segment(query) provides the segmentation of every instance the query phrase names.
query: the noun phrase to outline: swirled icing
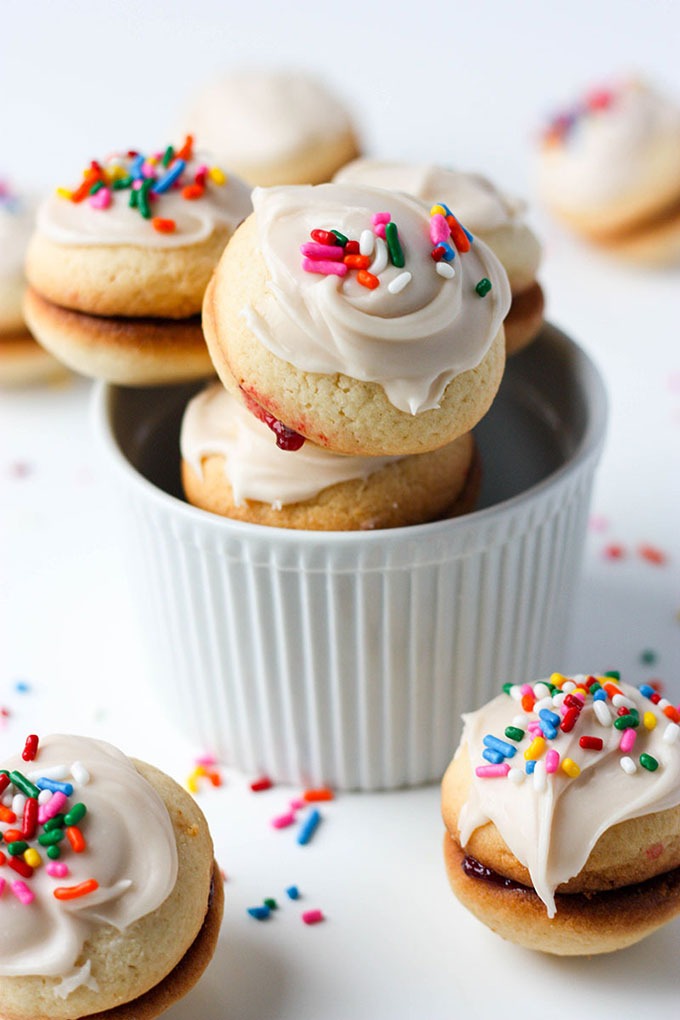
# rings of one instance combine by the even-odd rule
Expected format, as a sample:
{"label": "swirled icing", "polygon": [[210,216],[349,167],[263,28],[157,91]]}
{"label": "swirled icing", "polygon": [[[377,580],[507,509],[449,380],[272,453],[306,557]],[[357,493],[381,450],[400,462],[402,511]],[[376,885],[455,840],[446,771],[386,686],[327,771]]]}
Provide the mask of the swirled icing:
{"label": "swirled icing", "polygon": [[[475,239],[468,252],[454,257],[455,277],[447,279],[439,275],[433,262],[428,213],[420,202],[404,194],[372,188],[329,184],[315,186],[258,188],[252,193],[261,250],[269,274],[268,289],[257,303],[242,309],[248,326],[267,350],[304,371],[328,374],[342,373],[355,379],[380,383],[392,405],[412,415],[437,406],[446,387],[454,376],[479,365],[499,331],[510,304],[508,279],[498,259],[483,242]],[[405,256],[405,268],[398,268],[387,260],[382,270],[373,264],[381,285],[371,291],[357,282],[354,272],[342,277],[320,275],[303,270],[299,251],[315,229],[336,230],[356,240],[371,224],[373,214],[389,212],[398,229]],[[410,283],[398,293],[391,293],[388,286],[404,271],[411,273]],[[474,288],[485,277],[491,282],[491,291],[481,298]]]}
{"label": "swirled icing", "polygon": [[521,291],[534,281],[541,257],[541,245],[525,221],[526,203],[501,191],[483,175],[429,164],[414,164],[403,162],[363,159],[357,159],[341,169],[333,178],[336,183],[366,185],[406,192],[420,199],[429,207],[438,202],[445,202],[471,231],[489,245],[505,267],[513,293]]}
{"label": "swirled icing", "polygon": [[16,194],[0,178],[0,319],[7,329],[20,328],[23,323],[21,307],[25,282],[23,268],[24,258],[34,223],[35,205],[31,200]]}
{"label": "swirled icing", "polygon": [[[655,704],[637,689],[617,681],[616,686],[640,715],[634,751],[635,773],[627,774],[620,763],[625,754],[619,747],[623,732],[611,725],[618,711],[610,698],[604,702],[611,720],[605,725],[597,717],[592,698],[588,695],[573,730],[565,732],[558,728],[557,736],[546,743],[559,754],[560,762],[570,758],[580,769],[580,774],[571,779],[559,765],[555,773],[543,774],[544,758],[540,757],[540,784],[529,774],[518,784],[506,777],[490,778],[476,775],[476,766],[486,767],[484,737],[490,734],[512,743],[503,733],[522,709],[512,696],[500,695],[478,711],[465,716],[461,745],[467,744],[473,771],[469,796],[459,815],[460,841],[464,847],[474,830],[491,820],[514,856],[528,869],[535,891],[546,905],[550,917],[555,915],[554,889],[580,872],[600,836],[617,823],[680,805],[680,740],[672,741],[674,723],[665,716],[663,703]],[[517,752],[504,763],[522,772],[527,764],[523,753],[534,739],[527,729],[535,721],[542,706],[564,717],[565,710],[559,690],[545,704],[540,701],[517,724],[526,734],[517,744]],[[601,750],[581,749],[579,742],[583,735],[599,737],[604,742]],[[648,771],[637,763],[641,753],[650,754],[658,763],[657,771]],[[656,725],[650,730],[642,721],[645,712],[652,713]],[[586,677],[574,677],[575,682],[585,681]]]}
{"label": "swirled icing", "polygon": [[315,77],[301,72],[240,69],[208,85],[193,102],[186,119],[206,145],[228,165],[265,162],[286,158],[311,144],[350,130],[349,118],[341,102]]}
{"label": "swirled icing", "polygon": [[[213,166],[209,158],[197,154],[186,162],[186,167],[176,185],[163,193],[150,197],[152,216],[174,221],[175,229],[169,233],[155,231],[150,220],[143,217],[137,209],[130,207],[130,190],[110,190],[110,204],[102,209],[88,199],[76,203],[60,193],[51,194],[39,207],[37,218],[38,231],[54,242],[63,245],[131,245],[149,248],[174,248],[197,244],[208,239],[218,227],[226,227],[231,233],[251,211],[250,187],[236,176],[228,173],[224,184],[217,184],[208,177],[202,197],[191,200],[182,197],[183,187],[194,181],[197,171],[204,166]],[[99,164],[105,173],[128,173],[133,161],[129,154],[115,154]],[[157,166],[156,171],[160,179],[165,171]]]}
{"label": "swirled icing", "polygon": [[294,454],[277,448],[271,430],[218,383],[213,383],[189,402],[183,419],[180,440],[181,455],[200,477],[202,458],[209,455],[224,456],[224,469],[237,506],[245,500],[256,500],[276,507],[313,498],[324,489],[341,482],[366,477],[399,458],[348,456],[334,453],[307,442]]}
{"label": "swirled icing", "polygon": [[545,201],[558,208],[585,211],[591,208],[595,210],[603,203],[618,202],[648,190],[664,192],[667,185],[680,179],[680,106],[645,83],[632,79],[612,89],[594,91],[581,102],[553,118],[544,135],[538,163],[538,186]]}
{"label": "swirled icing", "polygon": [[[88,811],[80,826],[87,843],[84,853],[63,852],[60,860],[68,864],[70,874],[65,878],[50,877],[44,848],[33,839],[28,842],[40,852],[44,862],[25,882],[35,897],[29,905],[23,904],[7,889],[0,898],[0,975],[31,975],[75,977],[75,985],[82,982],[74,972],[75,963],[90,932],[101,924],[123,929],[160,906],[174,888],[178,868],[176,844],[170,818],[162,799],[123,753],[105,742],[76,736],[56,735],[41,739],[37,760],[28,763],[18,754],[4,763],[5,770],[17,770],[34,782],[46,773],[54,777],[54,770],[75,788],[68,804],[85,803]],[[91,878],[96,879],[100,888],[82,897],[63,901],[54,897],[54,887],[77,885]],[[7,883],[21,878],[7,866],[2,870]],[[74,762],[85,768],[86,772],[72,766]],[[89,781],[83,785],[82,778],[88,773]],[[3,831],[11,826],[3,822]]]}

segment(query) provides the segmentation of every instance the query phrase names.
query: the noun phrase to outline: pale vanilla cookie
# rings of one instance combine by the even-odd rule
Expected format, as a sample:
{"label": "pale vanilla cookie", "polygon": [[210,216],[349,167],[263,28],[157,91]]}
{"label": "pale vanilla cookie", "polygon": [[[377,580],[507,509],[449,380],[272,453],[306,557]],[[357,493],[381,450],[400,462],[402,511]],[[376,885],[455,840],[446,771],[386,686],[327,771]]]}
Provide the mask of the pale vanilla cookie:
{"label": "pale vanilla cookie", "polygon": [[133,761],[109,744],[82,737],[56,735],[44,739],[28,736],[24,751],[6,762],[0,780],[3,791],[2,825],[5,867],[0,878],[0,1015],[3,1020],[74,1020],[92,1016],[108,1020],[152,1020],[191,989],[215,951],[223,907],[223,888],[205,818],[191,796],[166,775],[144,763]]}
{"label": "pale vanilla cookie", "polygon": [[531,948],[559,955],[586,955],[608,952],[636,942],[680,913],[680,711],[648,686],[634,687],[620,682],[618,675],[565,677],[554,673],[551,679],[521,686],[506,685],[504,693],[476,712],[467,715],[460,746],[442,781],[442,810],[446,831],[443,850],[452,891],[472,913],[503,937]]}
{"label": "pale vanilla cookie", "polygon": [[34,223],[34,203],[27,196],[21,196],[6,182],[0,179],[0,386],[19,386],[42,382],[59,376],[64,371],[59,363],[31,336],[26,327],[22,310],[22,301],[25,284],[23,267],[26,250]]}
{"label": "pale vanilla cookie", "polygon": [[[132,385],[190,379],[212,374],[212,366],[205,348],[197,318],[210,275],[234,230],[251,209],[249,186],[194,152],[191,135],[180,149],[148,154],[129,152],[111,156],[101,162],[93,162],[84,172],[82,182],[74,190],[59,189],[39,207],[36,228],[27,253],[26,270],[31,289],[42,299],[39,316],[33,318],[34,303],[28,302],[25,311],[31,329],[46,347],[78,372]],[[149,378],[147,351],[148,332],[140,320],[168,321],[172,338],[174,323],[180,323],[184,334],[193,333],[190,356],[184,364],[172,339],[165,345],[161,331],[156,338],[157,354],[154,378]],[[106,358],[91,358],[93,333],[110,319],[125,319],[129,325],[123,347],[121,330],[116,330],[116,376],[107,375]],[[80,317],[69,320],[75,334],[65,343],[59,314],[63,308]],[[104,324],[96,351],[100,352],[107,346],[109,335]]]}
{"label": "pale vanilla cookie", "polygon": [[191,400],[184,414],[180,439],[183,485],[189,502],[211,512],[239,520],[276,527],[330,531],[367,530],[416,524],[453,514],[460,506],[467,506],[476,477],[473,471],[475,443],[470,433],[433,452],[405,457],[365,457],[337,454],[305,441],[297,450],[280,449],[273,431],[216,382]]}
{"label": "pale vanilla cookie", "polygon": [[359,143],[356,132],[344,104],[316,77],[301,71],[268,70],[252,68],[236,70],[210,83],[199,91],[189,102],[182,128],[191,127],[220,161],[254,185],[299,184],[316,184],[330,180],[335,171],[359,154]]}
{"label": "pale vanilla cookie", "polygon": [[422,200],[429,208],[436,203],[445,203],[471,232],[487,244],[500,260],[507,273],[513,301],[504,322],[507,354],[514,353],[535,338],[544,320],[544,293],[536,278],[541,260],[541,244],[526,221],[526,202],[502,192],[483,175],[433,165],[369,159],[356,159],[340,170],[333,179],[336,183],[374,186],[408,193]]}
{"label": "pale vanilla cookie", "polygon": [[223,255],[206,294],[203,311],[203,329],[215,367],[225,385],[310,441],[339,453],[375,456],[419,453],[435,449],[470,431],[487,411],[500,385],[505,359],[503,323],[511,299],[506,273],[487,245],[468,234],[453,216],[438,211],[431,216],[419,201],[402,193],[329,184],[315,187],[258,188],[252,193],[255,211],[238,230]]}
{"label": "pale vanilla cookie", "polygon": [[540,198],[552,214],[577,233],[622,256],[648,263],[666,263],[680,258],[680,103],[641,81],[630,79],[608,88],[594,89],[571,107],[553,117],[542,135],[537,160],[537,184]]}

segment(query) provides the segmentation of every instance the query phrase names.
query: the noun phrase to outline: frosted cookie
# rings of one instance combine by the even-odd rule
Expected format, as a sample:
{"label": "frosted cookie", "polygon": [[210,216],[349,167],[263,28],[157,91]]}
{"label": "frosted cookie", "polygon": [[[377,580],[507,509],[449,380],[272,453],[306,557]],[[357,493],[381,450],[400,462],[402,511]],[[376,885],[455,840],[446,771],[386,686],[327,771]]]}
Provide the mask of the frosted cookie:
{"label": "frosted cookie", "polygon": [[548,680],[520,686],[507,685],[504,693],[476,712],[467,715],[460,747],[445,775],[442,786],[442,809],[446,830],[444,852],[450,883],[455,894],[472,913],[503,937],[532,948],[560,955],[586,955],[607,952],[632,944],[680,913],[680,711],[645,684],[638,689],[619,682],[618,675],[565,677],[556,673]]}
{"label": "frosted cookie", "polygon": [[487,411],[501,382],[505,357],[503,322],[511,300],[506,273],[489,248],[473,236],[443,207],[432,215],[415,198],[382,190],[328,184],[315,187],[256,188],[253,194],[254,212],[236,232],[219,263],[204,300],[203,328],[215,367],[224,384],[300,435],[335,452],[375,456],[419,453],[435,449],[470,431]]}
{"label": "frosted cookie", "polygon": [[38,210],[36,230],[29,246],[26,267],[30,287],[24,306],[27,321],[41,342],[75,370],[123,384],[142,385],[177,381],[209,375],[213,371],[202,336],[199,314],[207,282],[232,232],[251,209],[249,186],[195,153],[191,136],[181,148],[148,155],[138,152],[120,153],[90,164],[74,190],[58,189]]}
{"label": "frosted cookie", "polygon": [[548,209],[559,219],[579,234],[620,254],[649,262],[667,262],[680,257],[680,104],[640,81],[629,80],[613,87],[593,90],[574,106],[554,116],[543,133],[537,161],[537,180],[540,197]]}
{"label": "frosted cookie", "polygon": [[474,235],[486,243],[498,257],[507,272],[512,295],[512,303],[504,323],[507,354],[521,349],[535,337],[543,323],[544,295],[536,276],[541,260],[541,245],[526,221],[526,203],[501,192],[487,179],[480,175],[432,165],[365,159],[358,159],[341,169],[334,177],[335,183],[365,185],[406,192],[424,201],[428,208],[439,202],[446,203]]}
{"label": "frosted cookie", "polygon": [[32,201],[16,193],[7,182],[0,179],[0,386],[22,385],[44,381],[57,376],[63,371],[58,362],[41,346],[33,338],[26,327],[22,310],[22,301],[25,284],[23,266],[26,250],[33,227],[35,210]]}
{"label": "frosted cookie", "polygon": [[202,508],[234,519],[272,526],[312,530],[363,530],[410,525],[447,516],[468,505],[475,483],[474,441],[470,433],[433,452],[409,457],[362,457],[337,454],[306,442],[294,452],[280,448],[271,430],[217,382],[190,401],[183,419],[181,434],[182,478],[188,501]]}
{"label": "frosted cookie", "polygon": [[73,1020],[93,1014],[108,1020],[148,1020],[159,1015],[191,988],[214,953],[222,914],[223,891],[205,818],[191,797],[170,778],[150,766],[129,759],[110,744],[82,737],[55,735],[40,741],[29,736],[24,752],[8,760],[0,774],[0,824],[3,835],[0,880],[0,1000],[3,1020]]}
{"label": "frosted cookie", "polygon": [[356,133],[343,103],[318,78],[299,71],[240,69],[210,83],[191,100],[185,121],[221,161],[254,185],[295,184],[315,184],[330,180],[335,171],[360,153]]}

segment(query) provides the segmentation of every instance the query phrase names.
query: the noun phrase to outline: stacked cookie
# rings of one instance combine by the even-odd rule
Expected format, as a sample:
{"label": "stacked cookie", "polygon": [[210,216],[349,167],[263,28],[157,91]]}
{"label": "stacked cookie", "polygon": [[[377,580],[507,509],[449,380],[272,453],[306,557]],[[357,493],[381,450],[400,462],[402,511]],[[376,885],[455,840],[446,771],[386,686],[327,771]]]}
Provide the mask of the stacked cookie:
{"label": "stacked cookie", "polygon": [[[184,484],[190,501],[206,509],[262,523],[335,530],[397,526],[431,520],[469,507],[477,473],[471,431],[488,409],[500,384],[505,360],[504,321],[511,301],[506,271],[489,248],[467,231],[445,204],[428,209],[409,195],[368,187],[330,184],[254,190],[254,211],[230,240],[206,292],[202,324],[211,357],[226,393],[211,396],[212,413],[206,412],[208,397],[187,409],[182,438]],[[252,482],[259,469],[253,436],[256,430],[280,460],[278,495]],[[299,476],[308,484],[300,499]]]}
{"label": "stacked cookie", "polygon": [[205,377],[213,372],[202,334],[199,315],[207,281],[231,234],[251,209],[249,187],[194,151],[193,139],[189,135],[181,147],[148,154],[132,149],[89,164],[79,184],[71,190],[61,188],[41,205],[37,218],[37,228],[29,247],[26,268],[29,285],[24,304],[26,319],[38,340],[66,365],[83,374],[129,385],[151,385]]}

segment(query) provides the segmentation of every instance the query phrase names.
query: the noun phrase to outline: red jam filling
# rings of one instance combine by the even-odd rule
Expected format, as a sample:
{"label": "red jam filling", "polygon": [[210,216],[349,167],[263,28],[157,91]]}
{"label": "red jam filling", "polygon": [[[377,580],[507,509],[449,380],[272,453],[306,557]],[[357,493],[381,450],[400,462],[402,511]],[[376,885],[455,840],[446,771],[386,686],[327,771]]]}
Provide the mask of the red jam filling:
{"label": "red jam filling", "polygon": [[465,874],[469,877],[483,880],[502,887],[510,889],[526,889],[527,887],[492,870],[470,855],[466,855],[463,860],[462,865]]}
{"label": "red jam filling", "polygon": [[289,428],[259,404],[242,389],[243,398],[247,409],[271,429],[276,438],[276,445],[280,450],[292,452],[299,450],[305,442],[305,437]]}

